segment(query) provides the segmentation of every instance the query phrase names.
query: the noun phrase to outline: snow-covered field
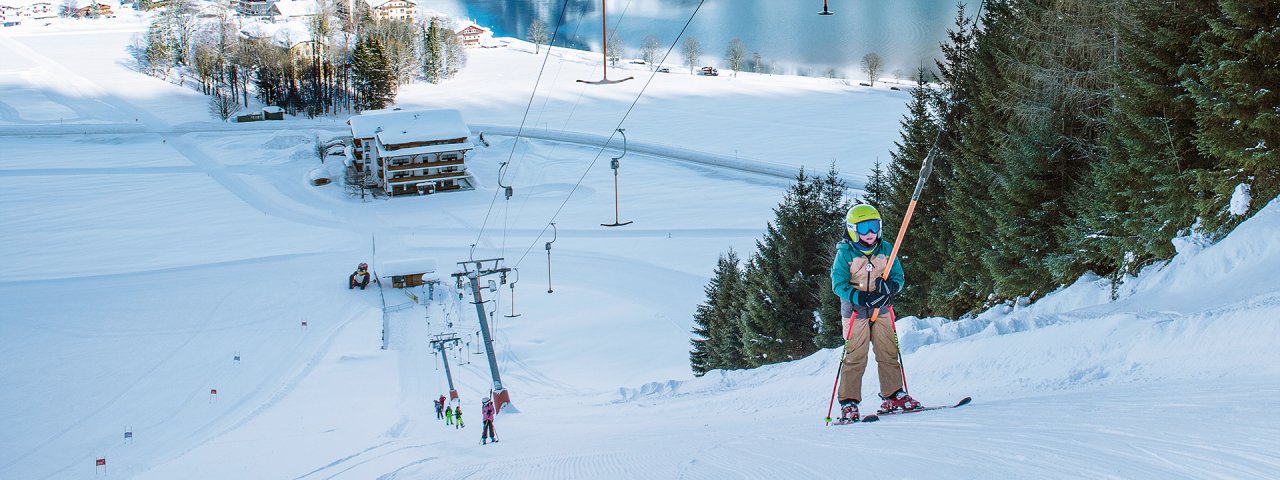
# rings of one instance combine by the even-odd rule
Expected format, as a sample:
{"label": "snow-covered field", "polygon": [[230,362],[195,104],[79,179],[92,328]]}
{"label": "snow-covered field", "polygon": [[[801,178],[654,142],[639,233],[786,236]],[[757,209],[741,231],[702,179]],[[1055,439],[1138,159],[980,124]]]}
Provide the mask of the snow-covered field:
{"label": "snow-covered field", "polygon": [[[792,363],[692,378],[687,360],[692,314],[719,253],[752,250],[789,182],[768,172],[801,165],[824,172],[831,161],[856,184],[876,158],[887,161],[907,92],[843,85],[832,80],[748,75],[712,78],[631,70],[637,79],[608,87],[575,82],[600,76],[599,63],[583,52],[555,51],[531,100],[542,59],[521,45],[470,51],[469,66],[453,82],[402,88],[398,107],[454,107],[492,142],[467,160],[481,187],[475,191],[365,202],[346,197],[339,186],[310,187],[312,139],[342,135],[344,118],[227,125],[211,122],[197,92],[129,71],[124,45],[143,25],[125,17],[0,30],[0,249],[7,273],[0,281],[0,479],[124,478],[403,479],[414,478],[926,478],[1274,478],[1280,468],[1280,255],[1280,203],[1273,203],[1216,246],[1186,241],[1178,258],[1129,281],[1113,303],[1106,284],[1089,277],[1029,307],[1002,307],[962,322],[906,317],[898,323],[912,395],[931,405],[974,396],[972,406],[837,428],[822,425],[839,352],[831,349]],[[499,414],[497,445],[479,446],[479,399],[491,386],[470,294],[459,297],[450,281],[457,261],[497,257],[520,271],[516,288],[487,293],[501,372],[518,411]],[[417,257],[435,258],[446,286],[414,301],[396,289],[382,292],[388,305],[411,305],[390,315],[389,350],[381,350],[383,296],[343,287],[354,264]],[[434,419],[430,400],[448,391],[443,369],[427,344],[432,335],[451,332],[469,342],[448,353],[468,426],[458,430]],[[598,147],[619,126],[637,147],[622,160],[620,216],[636,223],[613,230],[613,174],[607,160],[619,154],[617,137],[604,152]],[[509,160],[515,198],[497,195],[498,165]],[[528,109],[525,127],[538,138],[513,139]],[[877,384],[873,368],[863,390]]]}

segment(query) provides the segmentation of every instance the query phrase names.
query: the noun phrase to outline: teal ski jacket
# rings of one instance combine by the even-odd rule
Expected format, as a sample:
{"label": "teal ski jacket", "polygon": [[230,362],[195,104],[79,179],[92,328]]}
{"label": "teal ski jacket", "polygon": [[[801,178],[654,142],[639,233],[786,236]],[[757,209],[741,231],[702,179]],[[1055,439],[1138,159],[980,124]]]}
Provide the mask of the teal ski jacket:
{"label": "teal ski jacket", "polygon": [[[858,303],[856,295],[859,290],[875,290],[875,272],[865,272],[861,267],[859,276],[855,278],[850,266],[856,262],[863,267],[869,263],[873,264],[873,270],[882,271],[892,251],[892,247],[882,239],[878,240],[876,245],[869,254],[865,254],[856,247],[850,240],[846,239],[838,243],[836,252],[831,271],[832,291],[844,301],[855,305]],[[895,283],[900,287],[904,287],[904,275],[899,259],[895,258],[894,262],[889,272],[888,280]]]}

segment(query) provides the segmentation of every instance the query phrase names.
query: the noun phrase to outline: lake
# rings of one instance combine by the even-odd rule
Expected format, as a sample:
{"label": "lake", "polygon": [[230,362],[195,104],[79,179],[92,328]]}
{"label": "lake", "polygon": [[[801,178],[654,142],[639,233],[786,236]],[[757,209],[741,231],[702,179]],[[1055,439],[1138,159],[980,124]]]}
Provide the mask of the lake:
{"label": "lake", "polygon": [[[818,15],[824,4],[819,0],[706,0],[684,35],[696,37],[704,49],[703,64],[725,68],[725,53],[732,38],[740,39],[746,47],[748,61],[758,52],[764,65],[772,65],[773,72],[822,76],[832,68],[843,78],[863,78],[859,64],[866,53],[876,53],[883,59],[883,77],[894,77],[896,71],[907,79],[922,62],[929,68],[941,54],[940,47],[957,14],[956,0],[829,0],[831,16]],[[560,0],[421,0],[420,8],[440,11],[457,17],[473,19],[477,24],[493,30],[495,35],[525,39],[532,20],[541,19],[550,31],[555,28],[562,9],[566,9],[554,45],[600,52],[602,42],[601,0],[568,0],[567,8]],[[606,7],[610,31],[616,30],[624,45],[624,58],[638,58],[644,38],[654,34],[666,52],[697,6],[698,0],[609,0]],[[683,64],[678,44],[665,64],[677,67]],[[972,16],[977,8],[977,2],[967,2],[966,15]]]}

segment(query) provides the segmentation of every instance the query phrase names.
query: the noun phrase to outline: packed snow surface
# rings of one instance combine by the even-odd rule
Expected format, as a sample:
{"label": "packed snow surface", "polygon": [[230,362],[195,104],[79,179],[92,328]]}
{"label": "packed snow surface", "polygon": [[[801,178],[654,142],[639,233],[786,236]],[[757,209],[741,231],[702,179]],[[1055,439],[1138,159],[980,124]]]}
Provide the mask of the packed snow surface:
{"label": "packed snow surface", "polygon": [[[0,30],[0,245],[7,273],[0,283],[0,412],[0,479],[131,478],[409,479],[414,478],[888,478],[1274,478],[1280,466],[1280,267],[1280,203],[1273,201],[1218,244],[1184,243],[1177,257],[1126,280],[1112,301],[1109,281],[1088,276],[1031,305],[1007,305],[961,320],[903,317],[897,323],[910,393],[928,405],[974,397],[964,408],[892,417],[875,424],[829,427],[823,424],[839,354],[834,348],[791,363],[692,377],[687,364],[692,315],[720,253],[752,251],[797,166],[824,172],[831,163],[856,181],[892,148],[907,92],[852,86],[833,80],[752,75],[707,77],[633,69],[635,80],[607,87],[576,83],[599,75],[600,64],[583,52],[554,50],[534,92],[542,57],[520,41],[503,48],[470,50],[467,68],[449,83],[403,87],[397,107],[458,109],[475,134],[490,129],[467,162],[481,186],[471,191],[390,200],[349,198],[340,185],[310,186],[316,171],[341,172],[342,157],[320,166],[313,142],[343,136],[346,117],[239,124],[212,123],[197,91],[129,70],[125,46],[144,23],[123,17]],[[475,300],[451,278],[459,262],[500,257],[513,269],[505,285],[481,289],[503,383],[515,404],[495,420],[500,444],[479,445],[480,399],[493,385],[479,335]],[[410,290],[347,290],[346,277],[360,261],[376,265],[419,258],[434,258],[441,284]],[[443,363],[428,342],[438,334],[455,334],[461,342],[446,352],[466,427],[445,426],[431,411],[431,400],[449,391]],[[616,127],[647,152],[627,151],[616,179],[607,159],[622,155]],[[515,196],[506,201],[497,180],[503,162]],[[862,390],[872,400],[877,380],[871,368]],[[632,225],[608,229],[616,217]]]}

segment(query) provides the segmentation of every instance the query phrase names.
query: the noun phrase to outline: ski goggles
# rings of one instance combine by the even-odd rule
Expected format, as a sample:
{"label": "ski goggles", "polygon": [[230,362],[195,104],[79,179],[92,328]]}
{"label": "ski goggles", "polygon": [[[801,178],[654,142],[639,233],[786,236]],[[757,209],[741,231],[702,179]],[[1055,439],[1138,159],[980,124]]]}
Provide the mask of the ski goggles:
{"label": "ski goggles", "polygon": [[873,219],[867,220],[853,224],[847,222],[847,228],[851,231],[856,231],[858,235],[865,235],[873,233],[879,235],[881,228],[881,221],[878,219]]}

